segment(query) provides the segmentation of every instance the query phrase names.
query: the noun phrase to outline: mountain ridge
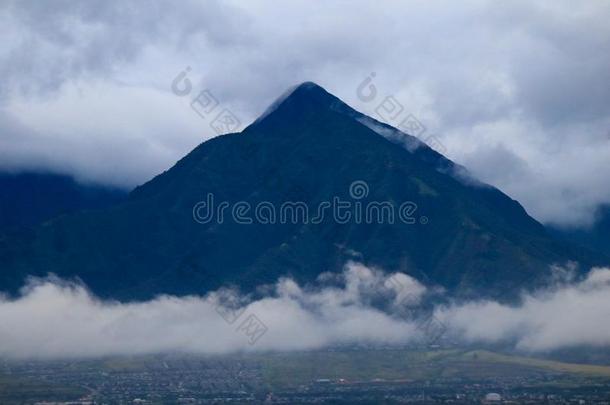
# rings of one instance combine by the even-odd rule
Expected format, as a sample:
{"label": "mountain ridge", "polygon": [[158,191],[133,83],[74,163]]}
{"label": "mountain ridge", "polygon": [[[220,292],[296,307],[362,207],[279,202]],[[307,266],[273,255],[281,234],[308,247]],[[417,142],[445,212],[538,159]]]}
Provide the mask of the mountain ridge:
{"label": "mountain ridge", "polygon": [[45,172],[25,171],[18,172],[0,172],[0,231],[20,227],[34,226],[58,216],[85,209],[100,209],[122,201],[127,195],[128,191],[113,187],[94,184],[85,184],[77,182],[74,178],[68,175]]}
{"label": "mountain ridge", "polygon": [[[43,275],[51,271],[62,277],[79,277],[99,296],[121,299],[146,299],[159,294],[200,294],[228,285],[236,285],[248,292],[287,275],[300,282],[312,281],[322,272],[340,271],[353,252],[360,252],[363,263],[390,271],[400,271],[443,287],[456,296],[500,297],[508,292],[514,295],[544,278],[550,265],[578,259],[585,267],[595,261],[584,254],[551,238],[542,225],[528,215],[520,204],[497,189],[466,181],[455,173],[462,168],[410,136],[359,113],[317,85],[308,83],[296,87],[264,116],[239,133],[223,135],[200,144],[168,170],[133,190],[126,202],[97,213],[81,213],[58,219],[16,242],[6,239],[0,242],[0,289],[14,291],[22,285],[25,275]],[[277,208],[287,201],[297,201],[313,207],[336,198],[354,202],[349,190],[354,181],[366,184],[369,191],[361,202],[386,201],[396,204],[409,201],[416,205],[418,218],[425,216],[429,223],[341,223],[328,217],[320,223],[242,224],[229,216],[220,223],[201,224],[193,219],[193,208],[210,194],[218,201],[234,204],[244,201],[252,206],[264,201]],[[396,134],[391,141],[363,123],[365,118]]]}

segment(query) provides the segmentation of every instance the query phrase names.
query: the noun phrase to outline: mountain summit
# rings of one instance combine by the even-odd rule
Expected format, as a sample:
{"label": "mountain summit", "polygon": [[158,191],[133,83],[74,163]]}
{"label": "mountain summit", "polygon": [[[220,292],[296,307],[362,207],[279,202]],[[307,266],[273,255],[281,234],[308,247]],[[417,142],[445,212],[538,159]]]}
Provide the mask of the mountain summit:
{"label": "mountain summit", "polygon": [[258,127],[261,125],[272,125],[278,120],[299,120],[311,118],[311,115],[324,110],[329,110],[334,108],[337,110],[352,110],[348,106],[339,99],[326,91],[325,89],[313,82],[305,82],[291,88],[282,95],[275,101],[267,109],[250,127]]}
{"label": "mountain summit", "polygon": [[106,209],[75,214],[55,219],[29,233],[0,239],[0,289],[15,292],[29,275],[45,275],[52,272],[62,277],[79,277],[98,295],[122,299],[146,299],[158,294],[199,294],[233,283],[246,291],[288,275],[301,282],[313,281],[321,272],[340,271],[347,260],[355,260],[390,271],[403,271],[425,283],[442,286],[455,295],[498,297],[508,291],[516,292],[548,273],[549,265],[575,259],[588,264],[583,254],[553,240],[539,224],[516,202],[497,189],[463,177],[464,170],[413,137],[359,113],[314,83],[306,82],[292,89],[279,99],[263,115],[241,133],[224,135],[204,142],[168,170],[133,191],[127,201]]}

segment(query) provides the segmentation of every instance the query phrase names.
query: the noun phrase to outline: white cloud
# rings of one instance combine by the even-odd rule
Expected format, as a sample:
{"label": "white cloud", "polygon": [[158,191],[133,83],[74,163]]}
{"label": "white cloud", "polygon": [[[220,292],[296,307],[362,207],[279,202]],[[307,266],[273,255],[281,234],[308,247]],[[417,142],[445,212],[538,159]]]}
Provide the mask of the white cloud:
{"label": "white cloud", "polygon": [[213,354],[243,351],[304,350],[340,344],[362,343],[379,344],[419,344],[439,332],[461,343],[505,344],[526,351],[545,351],[569,347],[610,346],[610,327],[607,322],[610,312],[610,269],[593,269],[585,279],[575,282],[566,277],[559,278],[553,286],[535,293],[524,294],[522,304],[512,306],[490,301],[471,302],[437,306],[434,312],[435,329],[414,314],[435,290],[428,290],[414,279],[402,273],[389,274],[350,262],[342,275],[323,275],[316,285],[300,286],[290,279],[280,279],[270,295],[255,300],[230,290],[220,290],[204,296],[161,296],[146,302],[123,303],[99,300],[90,294],[84,286],[55,279],[32,280],[16,299],[0,299],[0,357],[25,358],[91,357],[114,354],[123,355],[165,352],[188,352]]}
{"label": "white cloud", "polygon": [[492,301],[473,302],[437,309],[436,316],[453,330],[456,335],[469,342],[500,343],[514,344],[517,349],[529,351],[547,351],[569,347],[590,346],[606,347],[610,345],[610,325],[607,321],[610,317],[610,269],[594,268],[583,281],[567,284],[563,284],[531,294],[524,295],[522,303],[518,306],[503,305]]}
{"label": "white cloud", "polygon": [[[367,304],[380,295],[390,300],[409,294],[417,300],[425,292],[423,286],[404,274],[385,275],[352,262],[342,276],[342,286],[311,289],[300,287],[290,280],[279,280],[272,296],[252,301],[226,289],[203,296],[180,297],[162,296],[148,302],[124,303],[100,301],[90,294],[84,286],[66,283],[56,279],[31,281],[18,299],[0,301],[0,356],[17,357],[64,357],[97,356],[112,354],[133,354],[175,351],[206,353],[222,353],[245,350],[290,350],[316,348],[331,344],[360,342],[397,343],[409,341],[416,335],[415,326]],[[248,321],[253,314],[268,330],[252,345],[247,329]],[[391,277],[395,278],[390,286],[383,286]],[[236,313],[241,315],[234,321]]]}

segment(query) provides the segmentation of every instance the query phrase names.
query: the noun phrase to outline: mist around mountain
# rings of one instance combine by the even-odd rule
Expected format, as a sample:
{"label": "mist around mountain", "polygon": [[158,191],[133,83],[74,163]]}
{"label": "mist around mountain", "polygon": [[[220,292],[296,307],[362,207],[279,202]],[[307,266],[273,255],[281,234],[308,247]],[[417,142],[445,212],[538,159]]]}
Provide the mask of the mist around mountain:
{"label": "mist around mountain", "polygon": [[[202,143],[168,170],[133,191],[126,201],[95,211],[83,211],[53,219],[31,231],[0,240],[0,289],[15,293],[29,276],[44,276],[51,272],[62,278],[82,280],[96,295],[125,300],[149,299],[159,294],[201,294],[232,284],[247,292],[287,276],[302,284],[313,281],[322,273],[339,273],[347,261],[354,259],[389,272],[403,272],[426,284],[441,287],[455,296],[507,298],[543,282],[550,274],[550,265],[576,261],[583,271],[605,259],[555,239],[515,201],[497,189],[476,181],[463,169],[413,137],[359,113],[314,83],[302,83],[242,132],[224,135]],[[310,216],[301,216],[295,206],[285,222],[266,214],[263,222],[253,212],[262,204],[279,216],[286,202],[308,207]],[[379,208],[372,212],[377,220],[357,220],[357,201],[365,211],[373,204],[385,202],[396,212],[393,222]],[[323,205],[336,201],[349,202],[351,215],[349,220],[335,212],[322,218],[313,214]],[[221,214],[218,207],[224,204],[229,208]],[[398,221],[400,207],[406,208]],[[239,216],[234,208],[241,205]]]}

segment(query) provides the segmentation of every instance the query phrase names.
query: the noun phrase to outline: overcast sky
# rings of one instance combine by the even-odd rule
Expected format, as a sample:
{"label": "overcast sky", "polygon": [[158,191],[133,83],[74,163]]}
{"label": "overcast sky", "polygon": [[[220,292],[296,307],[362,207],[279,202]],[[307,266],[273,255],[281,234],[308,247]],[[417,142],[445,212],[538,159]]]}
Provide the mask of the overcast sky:
{"label": "overcast sky", "polygon": [[[282,7],[271,1],[174,1],[141,2],[119,1],[0,1],[0,167],[5,170],[40,169],[71,173],[83,179],[131,187],[166,169],[203,140],[217,135],[210,125],[213,115],[200,116],[190,108],[190,101],[206,88],[220,102],[217,111],[227,108],[246,126],[288,87],[302,81],[313,80],[364,113],[374,116],[378,104],[391,95],[404,107],[403,115],[412,114],[427,128],[422,137],[436,135],[448,157],[468,167],[478,178],[497,186],[524,205],[540,221],[571,225],[590,225],[596,206],[610,200],[610,1],[488,2],[484,1],[438,2],[329,1],[325,2],[293,1]],[[172,93],[172,80],[188,66],[192,91],[183,97]],[[372,73],[376,98],[358,97],[358,87]]]}

